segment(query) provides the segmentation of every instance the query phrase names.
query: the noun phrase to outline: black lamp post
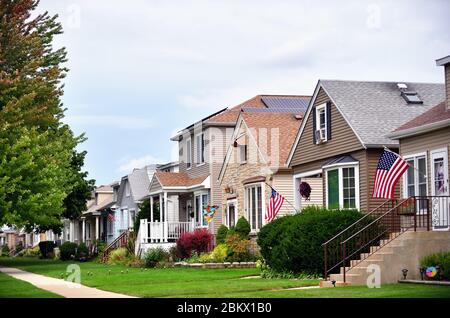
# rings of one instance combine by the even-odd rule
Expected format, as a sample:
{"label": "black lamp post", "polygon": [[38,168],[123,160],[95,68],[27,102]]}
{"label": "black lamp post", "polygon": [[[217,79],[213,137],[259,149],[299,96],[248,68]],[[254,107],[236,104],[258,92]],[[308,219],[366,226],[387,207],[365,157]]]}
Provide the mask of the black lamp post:
{"label": "black lamp post", "polygon": [[438,265],[434,268],[436,268],[437,274],[437,280],[441,280],[441,272],[440,274],[441,267],[442,266]]}
{"label": "black lamp post", "polygon": [[337,281],[333,280],[331,282],[334,288],[335,286],[336,288],[336,282]]}
{"label": "black lamp post", "polygon": [[424,280],[424,274],[426,269],[425,268],[425,267],[420,266],[419,269],[421,277],[421,280]]}

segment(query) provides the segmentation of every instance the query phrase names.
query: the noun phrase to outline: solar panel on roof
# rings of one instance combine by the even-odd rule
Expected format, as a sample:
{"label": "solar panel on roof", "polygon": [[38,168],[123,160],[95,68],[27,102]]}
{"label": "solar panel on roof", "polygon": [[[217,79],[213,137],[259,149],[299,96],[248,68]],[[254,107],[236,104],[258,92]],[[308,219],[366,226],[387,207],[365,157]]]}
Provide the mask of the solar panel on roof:
{"label": "solar panel on roof", "polygon": [[307,110],[300,110],[296,108],[264,108],[248,107],[244,107],[240,110],[243,112],[250,113],[297,113],[303,113]]}
{"label": "solar panel on roof", "polygon": [[296,98],[274,97],[261,97],[262,100],[267,107],[274,110],[277,109],[290,109],[295,111],[296,112],[305,112],[308,106],[309,102],[309,98]]}

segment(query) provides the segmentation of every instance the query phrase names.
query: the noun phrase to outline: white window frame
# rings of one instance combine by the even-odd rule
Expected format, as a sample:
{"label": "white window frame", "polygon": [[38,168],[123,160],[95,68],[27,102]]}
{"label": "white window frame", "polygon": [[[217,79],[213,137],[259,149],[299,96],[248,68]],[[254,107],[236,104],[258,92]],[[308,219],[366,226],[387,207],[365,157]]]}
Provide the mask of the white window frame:
{"label": "white window frame", "polygon": [[[418,169],[418,159],[423,157],[425,160],[425,173],[426,179],[425,177],[426,185],[426,196],[428,196],[429,189],[428,178],[428,157],[426,152],[422,152],[420,153],[404,155],[403,154],[403,159],[406,161],[413,159],[414,161],[414,167]],[[403,186],[403,196],[404,198],[408,198],[408,179],[407,172],[405,172],[402,178]],[[418,196],[419,190],[419,175],[418,171],[414,171],[414,182],[415,192]]]}
{"label": "white window frame", "polygon": [[343,164],[339,164],[323,167],[324,169],[323,177],[325,181],[325,198],[326,208],[329,209],[328,202],[328,171],[334,170],[338,170],[339,192],[339,209],[344,210],[343,182],[343,173],[342,168],[355,168],[355,208],[350,208],[349,210],[355,209],[360,210],[360,182],[359,167],[359,163],[351,164],[345,163]]}
{"label": "white window frame", "polygon": [[[206,147],[205,136],[204,132],[203,132],[196,134],[195,138],[196,148],[195,146],[196,158],[196,166],[198,167],[202,166],[206,164]],[[200,136],[200,145],[198,140],[199,139]]]}
{"label": "white window frame", "polygon": [[131,190],[129,182],[126,182],[125,185],[125,189],[126,197],[130,197],[131,195]]}
{"label": "white window frame", "polygon": [[238,150],[239,148],[239,161],[241,165],[246,164],[248,159],[247,155],[248,153],[248,149],[247,145],[239,145]]}
{"label": "white window frame", "polygon": [[[265,199],[266,195],[265,194],[266,188],[265,190],[265,185],[264,181],[259,183],[254,183],[246,185],[245,184],[244,191],[244,196],[245,216],[246,218],[250,224],[251,232],[251,234],[255,234],[258,233],[261,228],[266,224],[264,215],[265,215],[266,204]],[[247,193],[247,189],[256,188],[260,186],[261,188],[261,224],[258,229],[258,221],[256,218],[256,229],[252,229],[252,217],[250,212],[253,208],[251,200],[249,200]],[[257,197],[255,201],[256,203],[258,202]],[[255,208],[258,209],[258,206]]]}
{"label": "white window frame", "polygon": [[[134,226],[134,224],[136,216],[136,211],[135,209],[131,209],[129,210],[128,211],[128,228],[133,228]],[[132,219],[132,213],[134,217]]]}
{"label": "white window frame", "polygon": [[[207,196],[207,200],[206,204],[210,203],[210,195],[209,191],[198,191],[194,193],[194,205],[194,224],[195,222],[197,228],[208,228],[208,223],[204,218],[203,211],[203,207],[205,204],[205,202],[203,202],[203,196],[205,195]],[[201,213],[201,223],[197,225],[196,220],[195,221],[198,212],[197,209],[197,197],[200,197],[201,207],[202,208]],[[204,224],[202,223],[207,222]]]}
{"label": "white window frame", "polygon": [[192,153],[193,155],[192,148],[192,139],[190,138],[189,137],[186,141],[186,169],[188,170],[192,169],[193,159]]}
{"label": "white window frame", "polygon": [[[238,201],[237,199],[227,200],[226,214],[225,219],[226,217],[226,226],[229,228],[233,227],[236,225],[238,218]],[[235,210],[234,212],[234,216],[235,224],[231,225],[230,223],[229,216],[229,209],[230,205],[233,205]]]}
{"label": "white window frame", "polygon": [[293,180],[294,198],[294,205],[297,211],[300,211],[302,208],[302,200],[301,196],[299,192],[299,189],[301,182],[302,179],[322,174],[322,181],[323,179],[323,172],[325,172],[321,169],[316,169],[318,170],[314,170],[296,174],[293,176]]}
{"label": "white window frame", "polygon": [[[319,130],[324,129],[324,138],[323,142],[325,142],[328,140],[327,131],[327,105],[326,103],[318,106],[317,105],[315,109],[316,113],[316,131]],[[324,115],[324,128],[321,128],[320,117],[320,113],[323,109]]]}

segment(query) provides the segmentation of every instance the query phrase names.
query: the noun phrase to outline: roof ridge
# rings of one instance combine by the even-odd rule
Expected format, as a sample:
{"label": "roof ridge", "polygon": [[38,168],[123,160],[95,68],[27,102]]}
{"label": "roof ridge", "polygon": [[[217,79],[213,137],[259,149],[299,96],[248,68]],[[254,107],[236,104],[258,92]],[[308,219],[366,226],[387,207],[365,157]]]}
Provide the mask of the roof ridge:
{"label": "roof ridge", "polygon": [[319,79],[320,82],[344,82],[363,83],[396,83],[394,84],[401,83],[420,84],[426,84],[441,85],[445,85],[445,83],[443,82],[425,82],[405,81],[395,81],[389,80],[391,81],[363,80],[355,80],[337,79]]}

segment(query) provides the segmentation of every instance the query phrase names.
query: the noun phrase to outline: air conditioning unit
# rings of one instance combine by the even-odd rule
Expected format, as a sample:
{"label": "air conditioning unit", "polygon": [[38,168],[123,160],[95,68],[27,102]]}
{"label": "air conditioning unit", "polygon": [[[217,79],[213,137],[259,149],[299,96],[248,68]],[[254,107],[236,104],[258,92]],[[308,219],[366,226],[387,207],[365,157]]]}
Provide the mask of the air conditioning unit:
{"label": "air conditioning unit", "polygon": [[325,133],[325,129],[319,129],[315,131],[315,135],[316,141],[317,144],[321,144],[326,141]]}

